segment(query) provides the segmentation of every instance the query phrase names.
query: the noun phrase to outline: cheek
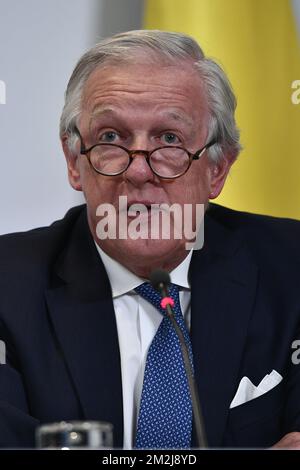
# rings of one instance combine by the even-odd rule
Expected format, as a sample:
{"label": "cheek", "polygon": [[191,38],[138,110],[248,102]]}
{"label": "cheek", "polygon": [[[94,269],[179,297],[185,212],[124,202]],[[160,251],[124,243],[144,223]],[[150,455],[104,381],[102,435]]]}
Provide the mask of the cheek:
{"label": "cheek", "polygon": [[180,198],[181,202],[198,203],[206,203],[209,198],[210,190],[210,173],[209,169],[205,167],[202,171],[193,171],[193,168],[191,168],[191,174],[185,175],[184,179],[181,183],[181,187],[176,189],[178,190],[175,193],[175,198]]}
{"label": "cheek", "polygon": [[115,204],[118,193],[119,183],[117,181],[93,172],[93,174],[87,174],[83,186],[83,191],[88,205],[95,210],[98,205],[106,203]]}
{"label": "cheek", "polygon": [[[89,224],[92,232],[96,237],[96,228],[99,221],[99,209],[101,214],[104,210],[108,210],[107,204],[115,206],[117,190],[116,184],[102,176],[95,173],[95,175],[87,177],[83,189],[84,195],[87,205]],[[102,208],[98,207],[102,205]]]}

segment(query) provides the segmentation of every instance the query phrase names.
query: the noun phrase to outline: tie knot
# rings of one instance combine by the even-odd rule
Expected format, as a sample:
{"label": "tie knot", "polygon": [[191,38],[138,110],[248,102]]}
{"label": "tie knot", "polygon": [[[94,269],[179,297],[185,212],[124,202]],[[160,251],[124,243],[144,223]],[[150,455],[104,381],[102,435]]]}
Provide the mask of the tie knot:
{"label": "tie knot", "polygon": [[[146,300],[149,302],[163,314],[165,314],[165,310],[161,306],[161,302],[162,298],[158,291],[157,292],[149,282],[146,282],[135,288],[135,291]],[[170,297],[174,300],[175,305],[179,306],[179,287],[175,284],[170,284],[169,289],[169,293]]]}

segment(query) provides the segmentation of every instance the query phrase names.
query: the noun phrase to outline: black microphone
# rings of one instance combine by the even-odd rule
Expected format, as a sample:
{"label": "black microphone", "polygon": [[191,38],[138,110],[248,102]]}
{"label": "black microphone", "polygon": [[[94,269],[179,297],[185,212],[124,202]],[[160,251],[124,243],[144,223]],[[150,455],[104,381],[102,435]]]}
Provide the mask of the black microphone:
{"label": "black microphone", "polygon": [[201,409],[198,391],[191,364],[188,350],[183,333],[176,320],[171,306],[174,305],[173,299],[169,297],[168,287],[171,282],[169,273],[163,270],[159,269],[152,272],[150,276],[150,282],[154,289],[160,293],[162,297],[162,307],[165,308],[167,316],[171,321],[179,339],[182,354],[191,397],[193,415],[198,447],[207,448],[207,441],[203,417]]}

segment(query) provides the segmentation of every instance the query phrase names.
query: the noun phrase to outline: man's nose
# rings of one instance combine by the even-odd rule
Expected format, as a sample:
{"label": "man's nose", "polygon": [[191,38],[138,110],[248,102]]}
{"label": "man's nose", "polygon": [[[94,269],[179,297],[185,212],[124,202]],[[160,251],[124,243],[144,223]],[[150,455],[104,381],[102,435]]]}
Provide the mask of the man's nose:
{"label": "man's nose", "polygon": [[144,184],[144,183],[154,181],[155,176],[150,167],[147,161],[147,155],[145,151],[147,151],[147,145],[141,146],[141,142],[135,144],[135,146],[131,148],[134,150],[136,149],[132,155],[132,160],[129,167],[124,174],[124,177],[134,185],[137,186]]}

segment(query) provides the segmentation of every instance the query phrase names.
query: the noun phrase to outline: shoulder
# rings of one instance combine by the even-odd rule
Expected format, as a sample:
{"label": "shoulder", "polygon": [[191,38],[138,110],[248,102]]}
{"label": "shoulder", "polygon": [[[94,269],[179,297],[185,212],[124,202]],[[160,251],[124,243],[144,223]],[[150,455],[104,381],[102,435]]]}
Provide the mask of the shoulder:
{"label": "shoulder", "polygon": [[220,224],[229,231],[238,234],[251,244],[271,244],[275,246],[276,244],[289,243],[298,245],[300,238],[300,221],[292,219],[275,217],[233,210],[216,204],[211,204],[207,212],[208,216]]}
{"label": "shoulder", "polygon": [[207,212],[208,217],[214,221],[214,226],[222,227],[223,232],[230,239],[238,240],[238,243],[246,248],[252,259],[259,267],[263,267],[269,271],[270,275],[281,272],[281,276],[285,277],[285,282],[293,276],[295,281],[300,269],[300,221],[292,219],[274,217],[255,214],[237,211],[213,204],[209,208]]}
{"label": "shoulder", "polygon": [[[207,217],[213,222],[207,225],[213,226],[211,232],[214,237],[214,246],[230,246],[232,250],[227,250],[231,257],[235,257],[236,273],[243,273],[254,267],[258,275],[260,289],[271,303],[281,303],[283,312],[287,313],[287,308],[282,306],[289,304],[297,305],[293,311],[299,312],[299,283],[300,261],[300,222],[292,219],[280,218],[242,212],[229,209],[214,204],[207,210]],[[225,252],[223,248],[221,255]]]}
{"label": "shoulder", "polygon": [[16,275],[21,274],[22,270],[26,268],[27,273],[31,270],[37,269],[40,266],[44,266],[52,261],[63,248],[71,234],[73,228],[78,220],[85,212],[85,205],[81,205],[70,209],[61,220],[56,221],[47,227],[42,227],[31,230],[25,232],[13,233],[0,236],[0,274],[5,275],[12,271]]}

